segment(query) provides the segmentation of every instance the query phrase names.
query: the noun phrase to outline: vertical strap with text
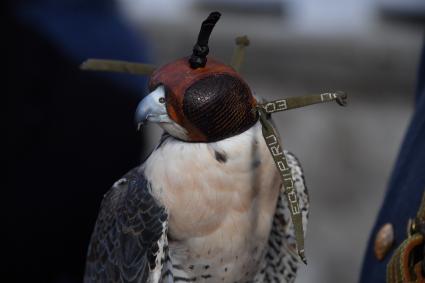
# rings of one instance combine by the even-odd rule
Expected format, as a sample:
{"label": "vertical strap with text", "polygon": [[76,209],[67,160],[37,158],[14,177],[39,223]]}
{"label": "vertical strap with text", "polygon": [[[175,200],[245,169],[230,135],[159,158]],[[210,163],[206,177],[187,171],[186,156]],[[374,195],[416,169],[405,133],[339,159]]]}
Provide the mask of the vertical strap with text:
{"label": "vertical strap with text", "polygon": [[304,235],[302,221],[302,215],[300,209],[297,195],[294,186],[291,170],[288,164],[283,149],[280,144],[278,137],[271,123],[267,120],[265,111],[259,107],[258,111],[262,128],[262,133],[268,148],[271,153],[282,180],[284,192],[289,205],[292,220],[294,227],[298,254],[303,262],[306,264],[306,260],[304,246]]}

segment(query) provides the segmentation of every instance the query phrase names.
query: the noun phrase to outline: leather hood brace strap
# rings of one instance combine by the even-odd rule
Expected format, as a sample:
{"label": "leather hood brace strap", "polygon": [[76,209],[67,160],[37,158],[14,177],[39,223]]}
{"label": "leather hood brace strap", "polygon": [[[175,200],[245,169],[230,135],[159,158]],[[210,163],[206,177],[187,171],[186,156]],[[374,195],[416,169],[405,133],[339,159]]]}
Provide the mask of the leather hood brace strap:
{"label": "leather hood brace strap", "polygon": [[292,176],[291,169],[288,165],[286,157],[284,152],[277,132],[269,120],[270,114],[277,112],[324,102],[336,101],[340,106],[345,106],[346,104],[347,95],[342,92],[336,92],[334,93],[323,93],[325,94],[289,98],[258,104],[254,110],[257,111],[262,125],[262,133],[268,148],[273,158],[282,180],[283,185],[282,187],[290,208],[291,217],[294,227],[298,254],[301,260],[306,264],[306,259],[304,245],[304,233],[303,229],[302,216],[299,205],[297,194],[294,189],[294,184]]}

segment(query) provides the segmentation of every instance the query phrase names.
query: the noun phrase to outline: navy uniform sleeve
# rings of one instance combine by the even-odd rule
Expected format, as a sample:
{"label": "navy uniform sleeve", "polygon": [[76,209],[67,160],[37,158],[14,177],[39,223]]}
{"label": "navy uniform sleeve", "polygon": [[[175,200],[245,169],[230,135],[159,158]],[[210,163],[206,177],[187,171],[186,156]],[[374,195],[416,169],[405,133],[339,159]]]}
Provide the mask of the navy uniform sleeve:
{"label": "navy uniform sleeve", "polygon": [[[415,110],[394,168],[384,200],[373,229],[371,233],[363,264],[360,280],[363,283],[372,283],[386,282],[386,268],[389,260],[396,247],[398,247],[406,237],[407,226],[409,218],[414,218],[419,208],[421,197],[425,189],[425,47],[424,45],[419,71],[418,86],[416,97]],[[374,254],[374,244],[376,236],[381,227],[388,223],[394,228],[394,242],[391,249],[382,260],[378,260]]]}

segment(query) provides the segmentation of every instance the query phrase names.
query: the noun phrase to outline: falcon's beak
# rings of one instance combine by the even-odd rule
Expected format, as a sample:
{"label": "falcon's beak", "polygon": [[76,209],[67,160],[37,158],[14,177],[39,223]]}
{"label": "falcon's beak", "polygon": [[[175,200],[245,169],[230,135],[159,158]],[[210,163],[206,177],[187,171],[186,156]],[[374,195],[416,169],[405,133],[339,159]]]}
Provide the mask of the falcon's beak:
{"label": "falcon's beak", "polygon": [[164,86],[158,86],[155,90],[150,93],[138,104],[135,115],[135,120],[138,131],[147,121],[154,122],[169,122],[170,119],[167,113],[165,98],[165,91]]}

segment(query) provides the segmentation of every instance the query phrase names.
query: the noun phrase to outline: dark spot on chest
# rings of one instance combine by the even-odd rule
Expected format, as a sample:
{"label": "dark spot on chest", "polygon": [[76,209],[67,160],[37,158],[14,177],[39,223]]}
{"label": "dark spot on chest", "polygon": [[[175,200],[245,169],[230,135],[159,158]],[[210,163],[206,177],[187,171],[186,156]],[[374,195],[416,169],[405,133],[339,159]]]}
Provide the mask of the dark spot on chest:
{"label": "dark spot on chest", "polygon": [[259,167],[261,163],[261,162],[258,158],[254,158],[251,164],[252,169],[255,169]]}
{"label": "dark spot on chest", "polygon": [[227,160],[227,155],[225,153],[221,153],[217,151],[214,151],[215,157],[216,160],[221,163],[225,163]]}

